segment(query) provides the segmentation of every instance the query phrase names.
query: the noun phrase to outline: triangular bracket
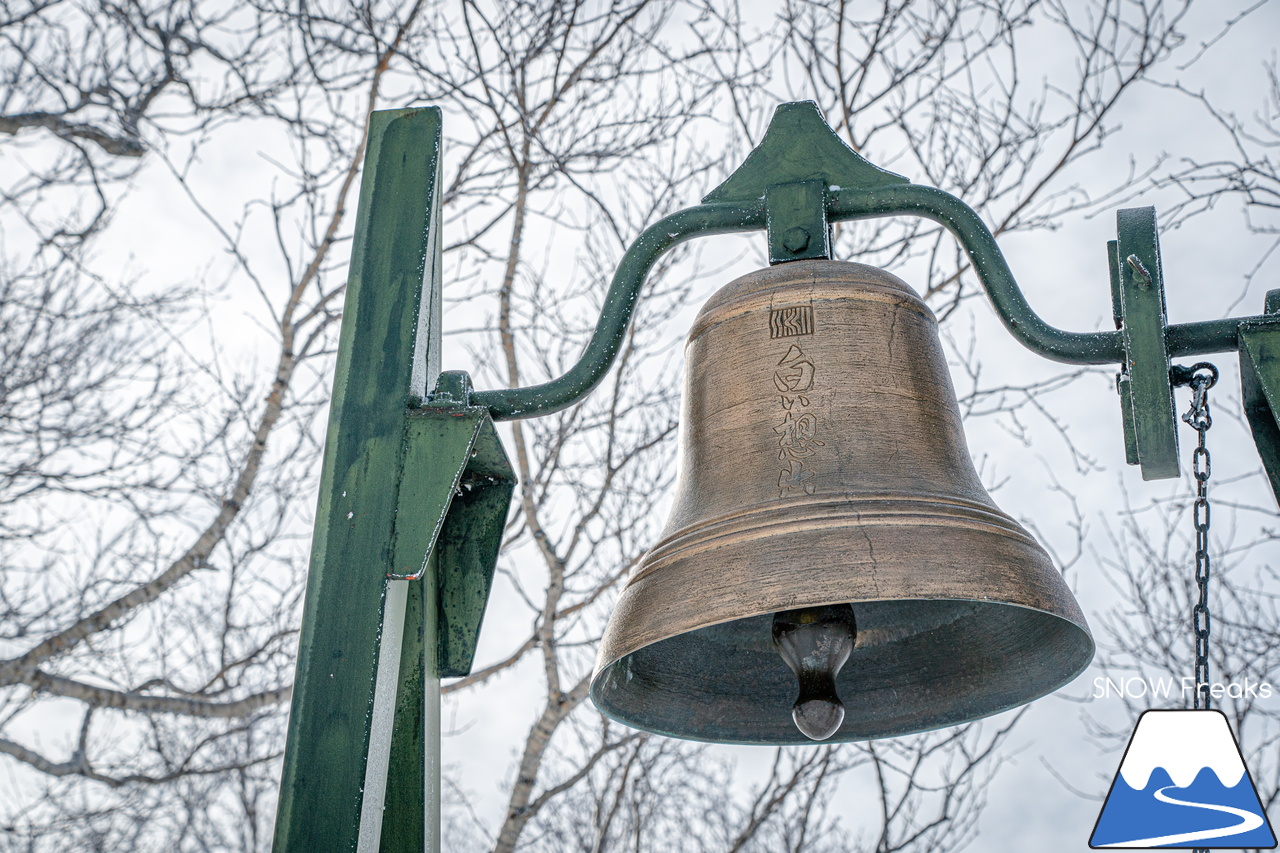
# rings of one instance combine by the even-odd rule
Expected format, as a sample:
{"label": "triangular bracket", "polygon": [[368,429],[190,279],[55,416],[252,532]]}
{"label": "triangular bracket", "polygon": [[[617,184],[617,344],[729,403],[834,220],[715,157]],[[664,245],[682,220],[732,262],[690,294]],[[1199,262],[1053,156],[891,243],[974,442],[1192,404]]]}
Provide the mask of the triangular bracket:
{"label": "triangular bracket", "polygon": [[907,183],[907,179],[879,168],[856,153],[828,126],[814,101],[779,104],[760,144],[751,151],[739,169],[703,199],[703,203],[765,203],[770,263],[832,257],[833,240],[827,214],[831,195]]}
{"label": "triangular bracket", "polygon": [[763,198],[770,187],[819,180],[831,191],[871,189],[909,183],[907,178],[877,167],[850,148],[826,123],[816,103],[811,100],[779,104],[764,136],[739,167],[722,183],[702,199],[704,203],[757,201]]}
{"label": "triangular bracket", "polygon": [[440,677],[461,677],[470,673],[516,478],[489,414],[483,406],[435,404],[411,411],[406,417],[404,474],[396,518],[394,580],[416,580],[426,571],[434,554],[438,593],[438,664]]}

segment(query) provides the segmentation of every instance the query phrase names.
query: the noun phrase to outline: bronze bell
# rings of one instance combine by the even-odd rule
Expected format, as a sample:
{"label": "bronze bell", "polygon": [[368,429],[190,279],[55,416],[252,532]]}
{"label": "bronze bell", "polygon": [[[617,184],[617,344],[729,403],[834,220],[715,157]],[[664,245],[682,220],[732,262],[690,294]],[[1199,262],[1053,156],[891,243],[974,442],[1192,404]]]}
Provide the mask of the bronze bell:
{"label": "bronze bell", "polygon": [[1083,613],[1045,551],[988,497],[973,466],[933,314],[908,285],[882,270],[860,264],[820,260],[787,263],[743,276],[719,290],[701,310],[688,336],[675,506],[659,541],[632,571],[604,635],[590,691],[597,708],[636,729],[704,741],[767,744],[865,740],[930,730],[994,714],[1047,694],[1077,676],[1092,659],[1094,644]]}

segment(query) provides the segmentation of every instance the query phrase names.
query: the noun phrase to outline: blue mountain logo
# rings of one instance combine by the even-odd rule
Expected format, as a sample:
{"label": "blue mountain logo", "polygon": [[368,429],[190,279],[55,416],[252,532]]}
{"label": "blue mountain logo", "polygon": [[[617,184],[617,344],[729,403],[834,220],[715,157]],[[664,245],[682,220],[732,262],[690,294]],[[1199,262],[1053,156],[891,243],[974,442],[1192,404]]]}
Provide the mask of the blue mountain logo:
{"label": "blue mountain logo", "polygon": [[1144,712],[1139,720],[1097,822],[1089,846],[1094,849],[1125,848],[1276,848],[1276,839],[1224,714],[1217,711],[1158,710]]}

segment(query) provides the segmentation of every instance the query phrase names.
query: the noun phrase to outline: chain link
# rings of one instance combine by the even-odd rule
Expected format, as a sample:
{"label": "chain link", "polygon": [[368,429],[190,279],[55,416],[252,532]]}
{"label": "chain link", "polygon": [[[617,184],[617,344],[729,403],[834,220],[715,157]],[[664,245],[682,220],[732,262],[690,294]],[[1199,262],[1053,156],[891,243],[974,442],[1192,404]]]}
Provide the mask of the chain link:
{"label": "chain link", "polygon": [[1198,444],[1192,455],[1192,465],[1196,488],[1196,497],[1193,506],[1193,523],[1196,537],[1195,566],[1195,579],[1198,589],[1198,599],[1193,608],[1193,626],[1195,649],[1194,673],[1196,688],[1194,696],[1194,709],[1211,708],[1209,664],[1209,644],[1211,632],[1211,619],[1208,602],[1208,585],[1211,573],[1211,561],[1208,549],[1208,541],[1211,521],[1211,510],[1207,494],[1207,488],[1211,473],[1211,457],[1206,445],[1206,435],[1213,424],[1207,391],[1217,382],[1218,371],[1213,365],[1201,363],[1191,367],[1188,381],[1193,393],[1191,407],[1181,418],[1198,432]]}
{"label": "chain link", "polygon": [[[1194,709],[1211,709],[1209,662],[1209,644],[1211,629],[1211,621],[1208,603],[1208,584],[1211,572],[1211,562],[1208,550],[1208,541],[1211,519],[1207,488],[1211,472],[1211,458],[1206,445],[1206,435],[1212,424],[1208,395],[1208,391],[1217,381],[1219,374],[1216,367],[1207,363],[1198,363],[1190,368],[1179,369],[1174,377],[1178,384],[1189,384],[1193,393],[1191,406],[1181,419],[1198,432],[1198,444],[1192,454],[1192,470],[1196,485],[1196,497],[1193,507],[1193,523],[1196,535],[1195,578],[1198,589],[1198,599],[1193,608],[1192,622],[1195,650],[1194,672],[1196,688],[1194,695]],[[1211,853],[1207,848],[1198,848],[1192,853]]]}

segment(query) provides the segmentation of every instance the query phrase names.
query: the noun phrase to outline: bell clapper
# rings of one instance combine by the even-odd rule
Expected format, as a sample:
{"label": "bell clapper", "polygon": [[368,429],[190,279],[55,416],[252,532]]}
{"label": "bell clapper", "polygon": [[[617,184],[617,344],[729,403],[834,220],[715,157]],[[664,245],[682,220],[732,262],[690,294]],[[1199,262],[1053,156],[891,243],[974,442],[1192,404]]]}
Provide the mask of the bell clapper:
{"label": "bell clapper", "polygon": [[852,608],[849,604],[837,604],[783,611],[774,613],[772,627],[773,641],[783,659],[797,676],[799,693],[792,710],[793,719],[798,729],[807,737],[816,741],[825,740],[835,734],[844,720],[845,709],[837,693],[835,679],[852,652],[856,635],[856,625]]}

